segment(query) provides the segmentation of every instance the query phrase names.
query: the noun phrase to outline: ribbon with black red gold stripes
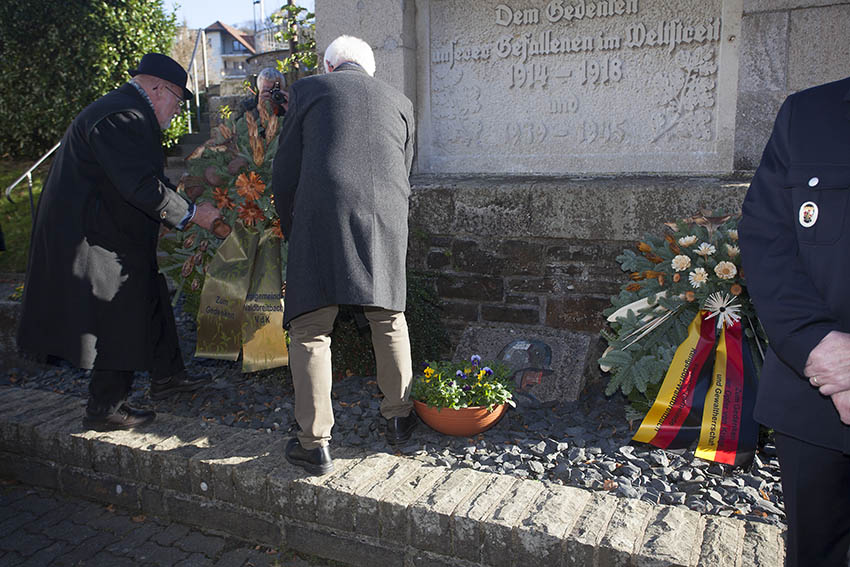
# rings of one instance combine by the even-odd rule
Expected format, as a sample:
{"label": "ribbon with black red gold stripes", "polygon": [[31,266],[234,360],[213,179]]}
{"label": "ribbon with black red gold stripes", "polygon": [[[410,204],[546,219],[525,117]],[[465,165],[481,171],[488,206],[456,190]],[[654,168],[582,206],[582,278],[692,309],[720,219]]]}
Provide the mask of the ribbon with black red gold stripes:
{"label": "ribbon with black red gold stripes", "polygon": [[700,437],[695,456],[708,460],[734,465],[745,465],[752,461],[757,443],[758,429],[751,417],[755,395],[754,369],[749,359],[750,353],[743,340],[741,323],[739,321],[722,329],[718,343],[712,379],[705,400]]}
{"label": "ribbon with black red gold stripes", "polygon": [[[669,449],[689,447],[698,437],[699,441],[695,456],[712,461],[736,465],[746,465],[752,460],[756,446],[758,429],[752,416],[755,394],[755,372],[749,351],[743,338],[740,321],[727,328],[724,324],[717,342],[714,320],[706,319],[707,311],[700,311],[689,325],[687,338],[678,347],[653,404],[634,436],[633,441],[648,443],[660,448]],[[706,364],[714,349],[715,341],[717,345],[714,365]]]}
{"label": "ribbon with black red gold stripes", "polygon": [[691,427],[684,428],[693,411],[694,395],[700,373],[714,346],[715,340],[714,321],[705,319],[707,312],[701,310],[689,325],[687,337],[677,349],[654,403],[642,422],[633,440],[654,445],[661,448],[676,448],[687,447],[696,437],[696,431]]}

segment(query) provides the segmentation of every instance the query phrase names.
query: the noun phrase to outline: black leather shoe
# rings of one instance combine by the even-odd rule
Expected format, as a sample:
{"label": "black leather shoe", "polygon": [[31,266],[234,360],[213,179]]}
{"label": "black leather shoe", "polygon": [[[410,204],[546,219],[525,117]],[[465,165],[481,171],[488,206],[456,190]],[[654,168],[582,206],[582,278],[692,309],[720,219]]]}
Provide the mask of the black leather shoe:
{"label": "black leather shoe", "polygon": [[391,445],[397,445],[407,442],[410,438],[412,433],[417,426],[419,421],[415,413],[412,410],[409,415],[405,417],[398,417],[387,419],[387,427],[386,436],[387,442]]}
{"label": "black leather shoe", "polygon": [[184,370],[168,378],[161,381],[152,379],[151,382],[149,395],[152,400],[161,400],[180,392],[191,392],[210,382],[210,378],[206,375],[202,376],[191,376]]}
{"label": "black leather shoe", "polygon": [[134,408],[125,402],[119,405],[113,411],[102,414],[92,414],[87,412],[83,420],[83,426],[88,429],[98,431],[106,431],[125,430],[130,429],[144,425],[153,421],[155,417],[155,412],[148,410],[143,410]]}
{"label": "black leather shoe", "polygon": [[319,476],[327,474],[334,470],[334,465],[329,452],[329,446],[327,445],[311,450],[304,449],[297,438],[291,438],[288,443],[285,450],[285,456],[288,462],[304,469],[311,474]]}

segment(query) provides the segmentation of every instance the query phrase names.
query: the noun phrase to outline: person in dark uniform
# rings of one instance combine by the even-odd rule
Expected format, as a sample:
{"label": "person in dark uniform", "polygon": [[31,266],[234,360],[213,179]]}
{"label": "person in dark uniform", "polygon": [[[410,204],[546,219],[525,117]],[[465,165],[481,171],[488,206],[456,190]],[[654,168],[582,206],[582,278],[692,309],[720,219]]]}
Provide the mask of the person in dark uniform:
{"label": "person in dark uniform", "polygon": [[787,566],[847,566],[850,541],[850,303],[847,280],[850,276],[850,223],[846,220],[850,195],[850,78],[794,93],[783,104],[744,203],[739,233],[744,271],[748,288],[770,341],[759,384],[755,419],[774,430],[781,471],[787,526]]}
{"label": "person in dark uniform", "polygon": [[209,230],[219,215],[217,208],[208,202],[195,206],[181,196],[165,176],[161,134],[191,92],[185,88],[187,73],[177,62],[164,55],[150,52],[143,57],[137,69],[130,72],[133,80],[90,104],[76,117],[62,138],[39,200],[33,229],[17,344],[22,353],[38,360],[63,359],[80,368],[92,369],[84,426],[101,430],[130,428],[152,421],[154,413],[133,408],[125,402],[137,370],[151,371],[151,398],[160,399],[174,393],[198,388],[205,380],[191,377],[185,371],[165,279],[158,271],[156,251],[160,226],[182,229],[191,221]]}
{"label": "person in dark uniform", "polygon": [[324,56],[327,73],[302,79],[290,86],[289,102],[273,167],[274,198],[283,234],[289,242],[284,323],[290,329],[290,362],[295,392],[295,416],[301,430],[286,448],[286,459],[313,474],[324,474],[334,469],[328,447],[334,421],[331,403],[331,368],[330,335],[341,304],[364,310],[370,326],[376,359],[378,384],[384,396],[380,411],[387,420],[386,440],[393,445],[407,441],[418,422],[409,397],[412,374],[410,345],[405,317],[406,287],[405,263],[408,237],[409,175],[413,157],[414,123],[412,102],[400,92],[374,77],[375,65],[372,49],[363,40],[343,35],[329,45]]}

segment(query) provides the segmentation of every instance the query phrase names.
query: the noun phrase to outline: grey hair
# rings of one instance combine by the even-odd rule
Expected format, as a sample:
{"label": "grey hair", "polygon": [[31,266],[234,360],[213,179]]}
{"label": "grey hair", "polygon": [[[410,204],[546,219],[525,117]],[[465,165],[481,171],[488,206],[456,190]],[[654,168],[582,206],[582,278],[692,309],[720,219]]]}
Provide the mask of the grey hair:
{"label": "grey hair", "polygon": [[342,35],[335,39],[327,48],[324,55],[324,60],[325,70],[327,73],[329,64],[335,68],[346,62],[352,62],[361,66],[370,76],[374,76],[376,66],[373,52],[370,46],[363,40],[352,36]]}
{"label": "grey hair", "polygon": [[273,83],[279,81],[282,88],[286,86],[285,78],[283,76],[277,69],[271,67],[267,67],[259,71],[261,72],[257,75],[256,84],[258,89],[262,79]]}

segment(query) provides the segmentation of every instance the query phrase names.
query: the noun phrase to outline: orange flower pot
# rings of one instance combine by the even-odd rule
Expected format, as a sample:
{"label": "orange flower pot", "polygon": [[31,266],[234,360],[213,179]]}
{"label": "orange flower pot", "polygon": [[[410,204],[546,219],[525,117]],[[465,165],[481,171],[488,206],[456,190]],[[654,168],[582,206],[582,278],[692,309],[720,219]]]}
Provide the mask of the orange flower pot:
{"label": "orange flower pot", "polygon": [[413,400],[414,406],[418,415],[428,426],[441,433],[456,436],[472,436],[487,430],[496,424],[501,419],[508,405],[504,404],[497,406],[491,413],[485,406],[478,406],[458,409],[444,408],[438,409],[427,405],[417,400]]}

